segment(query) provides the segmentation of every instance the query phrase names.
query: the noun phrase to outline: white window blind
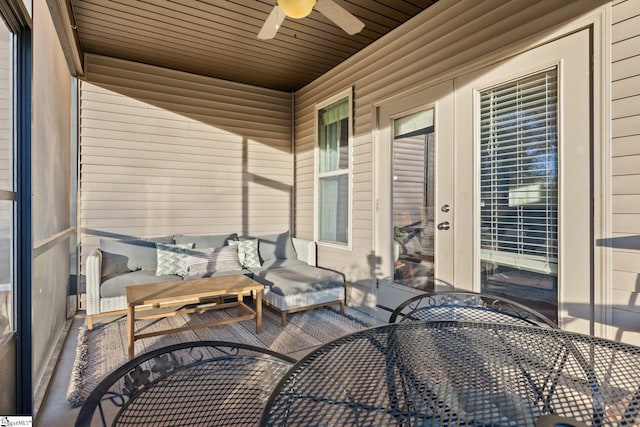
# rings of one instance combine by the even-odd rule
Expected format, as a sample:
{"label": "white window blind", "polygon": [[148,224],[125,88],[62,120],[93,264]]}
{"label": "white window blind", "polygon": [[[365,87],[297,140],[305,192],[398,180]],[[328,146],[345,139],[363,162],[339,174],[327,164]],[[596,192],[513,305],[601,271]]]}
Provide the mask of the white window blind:
{"label": "white window blind", "polygon": [[529,271],[557,275],[558,202],[557,197],[558,160],[557,131],[557,68],[550,69],[480,92],[480,182],[481,260]]}

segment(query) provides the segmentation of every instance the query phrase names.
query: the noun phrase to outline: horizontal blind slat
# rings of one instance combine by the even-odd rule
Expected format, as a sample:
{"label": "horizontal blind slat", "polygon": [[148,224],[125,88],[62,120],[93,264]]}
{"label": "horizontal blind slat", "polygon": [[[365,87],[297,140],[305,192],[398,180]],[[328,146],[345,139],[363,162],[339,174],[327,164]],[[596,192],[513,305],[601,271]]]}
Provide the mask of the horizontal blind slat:
{"label": "horizontal blind slat", "polygon": [[553,274],[557,269],[557,192],[556,188],[557,168],[557,70],[554,68],[484,91],[480,94],[481,192],[481,259],[547,274]]}

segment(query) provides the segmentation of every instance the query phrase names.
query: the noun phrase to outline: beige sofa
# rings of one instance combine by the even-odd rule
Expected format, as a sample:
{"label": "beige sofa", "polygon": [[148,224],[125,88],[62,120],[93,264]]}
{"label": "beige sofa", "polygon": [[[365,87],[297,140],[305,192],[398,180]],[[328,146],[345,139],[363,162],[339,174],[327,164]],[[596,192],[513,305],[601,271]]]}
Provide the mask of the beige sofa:
{"label": "beige sofa", "polygon": [[[286,325],[287,313],[338,303],[344,312],[344,278],[342,274],[316,266],[316,247],[313,241],[291,237],[286,233],[257,237],[260,266],[245,267],[238,263],[238,269],[227,269],[218,272],[215,265],[199,277],[232,274],[244,274],[265,285],[263,300],[266,305],[281,312],[282,326]],[[166,244],[186,243],[193,244],[193,251],[204,248],[221,248],[239,240],[237,234],[223,235],[176,235],[142,239],[118,240],[101,239],[99,248],[94,249],[87,258],[85,266],[87,327],[92,330],[95,317],[126,312],[125,287],[133,285],[182,280],[181,276],[173,274],[157,274],[157,247]]]}

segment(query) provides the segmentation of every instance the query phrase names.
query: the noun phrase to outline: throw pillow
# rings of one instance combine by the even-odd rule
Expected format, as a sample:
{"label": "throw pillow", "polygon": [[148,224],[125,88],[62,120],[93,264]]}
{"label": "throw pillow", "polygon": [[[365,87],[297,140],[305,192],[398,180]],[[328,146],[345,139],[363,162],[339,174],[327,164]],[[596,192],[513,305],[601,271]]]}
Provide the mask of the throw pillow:
{"label": "throw pillow", "polygon": [[156,276],[169,275],[177,275],[184,276],[187,274],[183,269],[184,264],[183,261],[184,253],[185,249],[189,249],[193,248],[193,243],[175,244],[170,244],[156,243],[157,263]]}
{"label": "throw pillow", "polygon": [[294,247],[293,246],[289,232],[288,231],[283,233],[271,235],[259,236],[259,254],[262,262],[268,261],[274,259],[297,259],[297,255]]}
{"label": "throw pillow", "polygon": [[258,239],[247,239],[249,240],[230,241],[228,242],[230,246],[237,246],[238,256],[239,261],[242,266],[246,268],[257,268],[261,266],[258,250]]}
{"label": "throw pillow", "polygon": [[190,277],[209,275],[214,272],[235,271],[239,272],[242,268],[238,260],[237,247],[233,246],[226,246],[219,248],[189,249],[185,251],[185,255],[183,259],[183,271]]}
{"label": "throw pillow", "polygon": [[217,248],[213,249],[212,253],[213,263],[214,272],[241,271],[243,266],[239,263],[238,251],[236,246],[223,246],[225,247]]}
{"label": "throw pillow", "polygon": [[213,248],[204,248],[202,249],[194,249],[186,250],[183,259],[183,272],[185,272],[187,277],[200,276],[214,272],[214,269],[212,256]]}
{"label": "throw pillow", "polygon": [[173,236],[158,237],[143,239],[115,240],[105,239],[100,239],[100,248],[103,253],[102,272],[102,276],[108,276],[119,273],[138,270],[156,271],[157,267],[157,262],[156,243],[162,243],[169,244],[173,243]]}

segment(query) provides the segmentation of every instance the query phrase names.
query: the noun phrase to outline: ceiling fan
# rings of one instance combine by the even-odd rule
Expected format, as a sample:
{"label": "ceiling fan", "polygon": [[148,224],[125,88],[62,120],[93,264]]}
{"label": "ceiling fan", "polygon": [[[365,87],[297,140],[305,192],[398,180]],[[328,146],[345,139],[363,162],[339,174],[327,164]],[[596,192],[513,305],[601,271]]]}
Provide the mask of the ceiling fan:
{"label": "ceiling fan", "polygon": [[297,19],[308,16],[314,8],[350,35],[360,32],[364,27],[365,24],[344,8],[331,0],[277,0],[277,3],[265,21],[257,37],[263,40],[274,38],[279,28],[286,17]]}

